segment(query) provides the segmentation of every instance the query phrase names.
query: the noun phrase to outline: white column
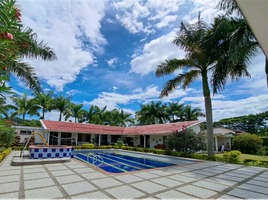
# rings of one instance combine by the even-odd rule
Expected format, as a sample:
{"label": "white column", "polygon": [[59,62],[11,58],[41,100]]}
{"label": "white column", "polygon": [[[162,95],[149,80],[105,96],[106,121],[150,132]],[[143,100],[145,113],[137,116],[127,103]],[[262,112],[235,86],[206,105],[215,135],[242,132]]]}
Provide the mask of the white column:
{"label": "white column", "polygon": [[61,132],[58,132],[58,145],[61,145]]}
{"label": "white column", "polygon": [[144,134],[144,148],[146,148],[146,136]]}
{"label": "white column", "polygon": [[219,137],[215,136],[215,144],[216,152],[218,152],[218,138]]}
{"label": "white column", "polygon": [[101,146],[101,134],[99,134],[99,146]]}
{"label": "white column", "polygon": [[49,144],[50,135],[50,131],[46,131],[48,137],[47,140],[47,144]]}

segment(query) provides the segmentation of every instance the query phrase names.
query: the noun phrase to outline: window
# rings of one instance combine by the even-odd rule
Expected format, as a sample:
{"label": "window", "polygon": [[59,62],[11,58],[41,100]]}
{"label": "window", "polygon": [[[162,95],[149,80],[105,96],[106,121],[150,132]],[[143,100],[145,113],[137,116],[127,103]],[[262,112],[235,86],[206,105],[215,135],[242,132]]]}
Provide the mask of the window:
{"label": "window", "polygon": [[20,134],[31,134],[32,132],[33,131],[25,130],[20,130]]}

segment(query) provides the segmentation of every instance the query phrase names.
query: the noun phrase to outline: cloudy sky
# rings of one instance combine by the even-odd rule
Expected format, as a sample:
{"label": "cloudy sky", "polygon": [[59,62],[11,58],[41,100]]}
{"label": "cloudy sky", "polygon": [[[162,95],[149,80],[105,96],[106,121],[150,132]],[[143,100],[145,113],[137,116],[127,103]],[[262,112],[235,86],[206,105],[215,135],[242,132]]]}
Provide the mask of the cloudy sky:
{"label": "cloudy sky", "polygon": [[[102,107],[106,106],[110,109],[119,108],[134,114],[140,108],[140,104],[148,103],[152,100],[159,101],[159,94],[165,82],[177,74],[162,78],[155,78],[155,71],[158,64],[167,59],[184,57],[184,52],[171,43],[179,29],[181,20],[187,23],[194,23],[200,10],[201,16],[207,23],[211,23],[212,18],[220,13],[215,9],[218,0],[148,0],[144,1],[134,0],[113,1],[97,0],[70,1],[48,0],[18,0],[22,13],[22,21],[24,25],[30,27],[38,34],[38,38],[45,41],[57,53],[58,61],[48,62],[40,60],[27,60],[35,69],[45,91],[52,90],[57,94],[73,95],[72,102],[77,103],[83,103],[85,110],[93,104]],[[262,52],[254,59],[249,67],[251,78],[244,78],[237,82],[229,82],[224,92],[212,97],[214,121],[224,118],[257,113],[267,111],[268,94],[264,70],[264,56]],[[162,99],[163,102],[177,101],[204,109],[201,78],[185,90],[179,88],[166,98]],[[30,96],[31,92],[18,80],[13,77],[10,85],[20,94],[26,90]],[[58,120],[58,112],[46,113],[46,118],[53,120]]]}

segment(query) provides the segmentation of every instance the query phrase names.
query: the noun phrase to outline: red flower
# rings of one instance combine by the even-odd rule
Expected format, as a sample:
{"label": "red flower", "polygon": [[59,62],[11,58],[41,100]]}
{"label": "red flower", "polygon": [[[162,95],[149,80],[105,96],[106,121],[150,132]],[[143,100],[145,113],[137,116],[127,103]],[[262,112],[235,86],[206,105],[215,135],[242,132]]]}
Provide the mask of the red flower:
{"label": "red flower", "polygon": [[7,37],[10,39],[13,39],[13,35],[11,33],[7,33]]}

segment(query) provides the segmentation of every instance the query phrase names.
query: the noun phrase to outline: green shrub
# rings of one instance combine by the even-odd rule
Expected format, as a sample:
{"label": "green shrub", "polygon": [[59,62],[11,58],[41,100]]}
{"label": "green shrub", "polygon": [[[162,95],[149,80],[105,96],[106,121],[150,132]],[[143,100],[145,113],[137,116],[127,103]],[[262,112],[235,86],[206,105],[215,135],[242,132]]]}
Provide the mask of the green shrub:
{"label": "green shrub", "polygon": [[265,146],[268,146],[268,137],[261,137],[262,141],[263,139],[263,144],[261,145]]}
{"label": "green shrub", "polygon": [[125,146],[124,141],[122,141],[119,137],[117,141],[115,144],[115,146]]}
{"label": "green shrub", "polygon": [[20,151],[21,149],[21,147],[12,147],[12,150],[15,151]]}
{"label": "green shrub", "polygon": [[261,146],[257,151],[257,155],[260,155],[265,157],[268,156],[268,147],[266,146]]}
{"label": "green shrub", "polygon": [[248,164],[248,163],[252,162],[254,166],[255,161],[256,162],[258,161],[255,159],[244,159],[243,162],[244,164]]}
{"label": "green shrub", "polygon": [[[180,156],[180,152],[172,151],[171,154],[171,156],[179,157]],[[164,154],[167,155],[166,152],[168,150],[164,150]]]}
{"label": "green shrub", "polygon": [[241,134],[243,135],[235,136],[232,140],[232,145],[233,149],[237,149],[243,153],[245,153],[256,154],[257,150],[262,146],[263,140],[256,135],[254,134]]}
{"label": "green shrub", "polygon": [[101,145],[103,146],[99,146],[99,149],[106,149],[107,146],[105,145]]}
{"label": "green shrub", "polygon": [[148,148],[147,151],[149,153],[154,153],[155,151],[155,149]]}
{"label": "green shrub", "polygon": [[122,151],[123,150],[125,150],[129,147],[125,146],[121,146]]}
{"label": "green shrub", "polygon": [[93,146],[84,146],[86,150],[87,149],[95,149],[95,147]]}
{"label": "green shrub", "polygon": [[107,149],[111,149],[113,147],[111,145],[107,145],[106,148]]}
{"label": "green shrub", "polygon": [[159,154],[165,155],[163,154],[165,154],[165,150],[159,149],[155,149],[154,153]]}
{"label": "green shrub", "polygon": [[170,134],[168,137],[167,141],[167,145],[169,149],[175,149],[180,152],[188,153],[192,153],[196,152],[200,150],[206,150],[207,148],[206,138],[204,134],[205,133],[200,133],[196,134],[191,128],[183,128],[183,130],[181,131],[176,130],[175,132]]}
{"label": "green shrub", "polygon": [[74,149],[81,149],[81,146],[74,146]]}
{"label": "green shrub", "polygon": [[119,149],[119,146],[112,146],[112,148],[117,149]]}
{"label": "green shrub", "polygon": [[268,160],[260,160],[260,165],[266,167],[268,167]]}
{"label": "green shrub", "polygon": [[165,155],[172,155],[172,152],[175,152],[171,150],[165,150]]}
{"label": "green shrub", "polygon": [[143,148],[143,150],[146,154],[148,152],[148,148]]}
{"label": "green shrub", "polygon": [[128,150],[133,151],[134,151],[134,147],[128,147]]}
{"label": "green shrub", "polygon": [[81,146],[93,146],[94,148],[94,144],[90,143],[86,143],[88,144],[84,144]]}
{"label": "green shrub", "polygon": [[144,149],[142,148],[137,148],[137,151],[140,152],[144,152]]}
{"label": "green shrub", "polygon": [[[234,151],[228,152],[228,153],[230,157],[237,158],[241,155],[241,152],[236,150],[232,150]],[[226,153],[226,152],[225,151],[225,153]]]}

